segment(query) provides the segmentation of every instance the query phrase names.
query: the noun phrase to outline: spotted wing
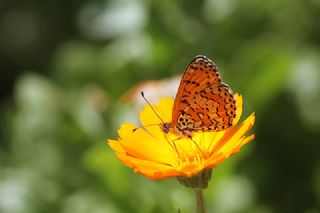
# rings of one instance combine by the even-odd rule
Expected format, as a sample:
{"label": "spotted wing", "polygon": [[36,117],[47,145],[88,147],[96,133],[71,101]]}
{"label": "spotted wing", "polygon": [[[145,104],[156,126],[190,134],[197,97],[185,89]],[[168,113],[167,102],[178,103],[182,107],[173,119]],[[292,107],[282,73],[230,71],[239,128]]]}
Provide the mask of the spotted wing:
{"label": "spotted wing", "polygon": [[204,89],[199,92],[184,110],[184,112],[180,115],[179,119],[182,123],[184,121],[185,125],[191,130],[188,131],[208,131],[212,130],[219,131],[223,130],[231,126],[232,122],[236,115],[236,102],[232,91],[227,85],[223,84],[219,84],[215,85],[211,85]]}
{"label": "spotted wing", "polygon": [[217,131],[225,129],[230,126],[236,113],[234,96],[230,88],[226,85],[221,83],[220,75],[216,67],[212,61],[204,56],[197,56],[188,65],[183,75],[176,97],[173,110],[172,125],[177,127],[179,129],[188,129],[188,131],[207,131],[213,129]]}

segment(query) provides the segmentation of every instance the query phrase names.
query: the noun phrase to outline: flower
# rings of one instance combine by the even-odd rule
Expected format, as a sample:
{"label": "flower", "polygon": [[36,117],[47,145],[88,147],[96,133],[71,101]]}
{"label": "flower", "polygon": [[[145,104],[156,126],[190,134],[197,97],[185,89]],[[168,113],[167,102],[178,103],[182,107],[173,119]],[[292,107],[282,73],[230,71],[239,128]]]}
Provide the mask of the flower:
{"label": "flower", "polygon": [[240,150],[240,147],[253,140],[254,135],[244,136],[254,125],[255,117],[254,112],[239,125],[236,125],[238,122],[242,113],[242,96],[236,94],[237,114],[231,127],[223,131],[215,132],[216,131],[206,132],[193,132],[192,139],[187,137],[182,138],[170,132],[166,134],[161,128],[161,122],[160,118],[165,122],[171,122],[173,104],[174,100],[170,98],[164,98],[159,101],[158,105],[152,105],[159,117],[155,113],[148,104],[140,114],[140,119],[143,127],[139,127],[128,122],[123,124],[118,131],[119,136],[119,140],[108,140],[108,144],[115,152],[120,161],[127,166],[133,168],[135,172],[139,173],[151,179],[159,179],[173,177],[191,177],[214,167]]}

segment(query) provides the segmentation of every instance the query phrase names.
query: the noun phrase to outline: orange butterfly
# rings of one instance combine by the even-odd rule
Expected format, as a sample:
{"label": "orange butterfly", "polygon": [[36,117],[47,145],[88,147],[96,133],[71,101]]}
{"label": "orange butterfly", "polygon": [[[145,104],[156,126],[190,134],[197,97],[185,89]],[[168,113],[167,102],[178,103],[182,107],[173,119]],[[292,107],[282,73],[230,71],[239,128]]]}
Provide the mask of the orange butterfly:
{"label": "orange butterfly", "polygon": [[178,91],[175,100],[172,113],[172,122],[162,124],[162,129],[166,134],[170,131],[178,135],[191,138],[192,132],[209,131],[221,131],[226,129],[232,125],[232,122],[236,115],[236,101],[232,91],[229,86],[221,82],[220,74],[213,62],[205,56],[199,55],[192,60],[186,68],[182,77]]}

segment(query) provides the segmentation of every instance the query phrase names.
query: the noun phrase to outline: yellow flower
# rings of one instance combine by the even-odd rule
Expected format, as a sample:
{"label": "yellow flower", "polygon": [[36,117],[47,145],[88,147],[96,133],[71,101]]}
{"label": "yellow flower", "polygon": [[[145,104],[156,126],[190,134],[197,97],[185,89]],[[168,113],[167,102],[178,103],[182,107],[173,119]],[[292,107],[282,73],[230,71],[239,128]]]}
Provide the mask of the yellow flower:
{"label": "yellow flower", "polygon": [[[194,132],[191,139],[184,137],[182,138],[170,132],[166,134],[161,128],[161,121],[148,105],[145,108],[140,114],[140,118],[143,128],[140,128],[130,123],[124,123],[118,131],[119,136],[119,140],[109,140],[108,144],[115,152],[120,161],[127,166],[133,168],[135,172],[139,173],[151,179],[159,179],[171,177],[179,177],[183,176],[190,177],[203,171],[214,167],[240,150],[241,147],[253,139],[255,135],[244,136],[253,126],[255,119],[254,112],[244,121],[240,125],[236,126],[242,113],[242,97],[236,94],[237,110],[237,114],[232,126],[224,131],[214,132]],[[157,113],[164,122],[171,122],[173,104],[174,100],[170,98],[164,98],[159,101],[157,106],[153,106]]]}

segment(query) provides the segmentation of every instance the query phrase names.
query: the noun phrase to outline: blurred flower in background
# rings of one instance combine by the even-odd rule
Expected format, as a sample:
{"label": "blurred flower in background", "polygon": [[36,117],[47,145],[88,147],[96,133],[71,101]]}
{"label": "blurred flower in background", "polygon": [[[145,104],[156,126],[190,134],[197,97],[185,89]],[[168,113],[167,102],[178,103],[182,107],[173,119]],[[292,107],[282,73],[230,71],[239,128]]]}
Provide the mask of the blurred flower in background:
{"label": "blurred flower in background", "polygon": [[122,97],[123,102],[126,104],[132,104],[137,111],[143,108],[146,104],[145,100],[141,97],[141,92],[143,92],[147,95],[148,99],[152,102],[156,102],[159,101],[155,98],[158,97],[169,97],[174,98],[177,92],[181,78],[181,76],[180,75],[156,81],[149,80],[141,82],[133,87],[125,93]]}
{"label": "blurred flower in background", "polygon": [[[137,95],[142,89],[148,98],[157,100],[164,95],[176,94],[171,88],[177,88],[173,79],[183,71],[186,60],[200,53],[214,59],[225,81],[244,97],[243,116],[247,117],[249,112],[255,111],[259,119],[255,125],[256,141],[219,167],[215,167],[214,180],[206,193],[208,208],[220,213],[243,212],[319,212],[320,207],[320,142],[320,109],[319,85],[320,31],[318,21],[320,17],[320,2],[316,0],[271,1],[261,2],[227,0],[223,1],[213,0],[180,2],[170,1],[59,1],[38,1],[16,2],[3,0],[0,4],[0,64],[1,68],[0,107],[0,212],[20,213],[55,212],[175,212],[178,205],[182,212],[188,212],[193,205],[188,190],[177,186],[175,181],[165,180],[154,182],[135,174],[129,169],[122,166],[114,157],[114,153],[105,146],[106,138],[116,138],[116,129],[126,120],[137,124],[141,99]],[[155,80],[144,85],[145,80]],[[135,87],[137,84],[149,86]]]}

